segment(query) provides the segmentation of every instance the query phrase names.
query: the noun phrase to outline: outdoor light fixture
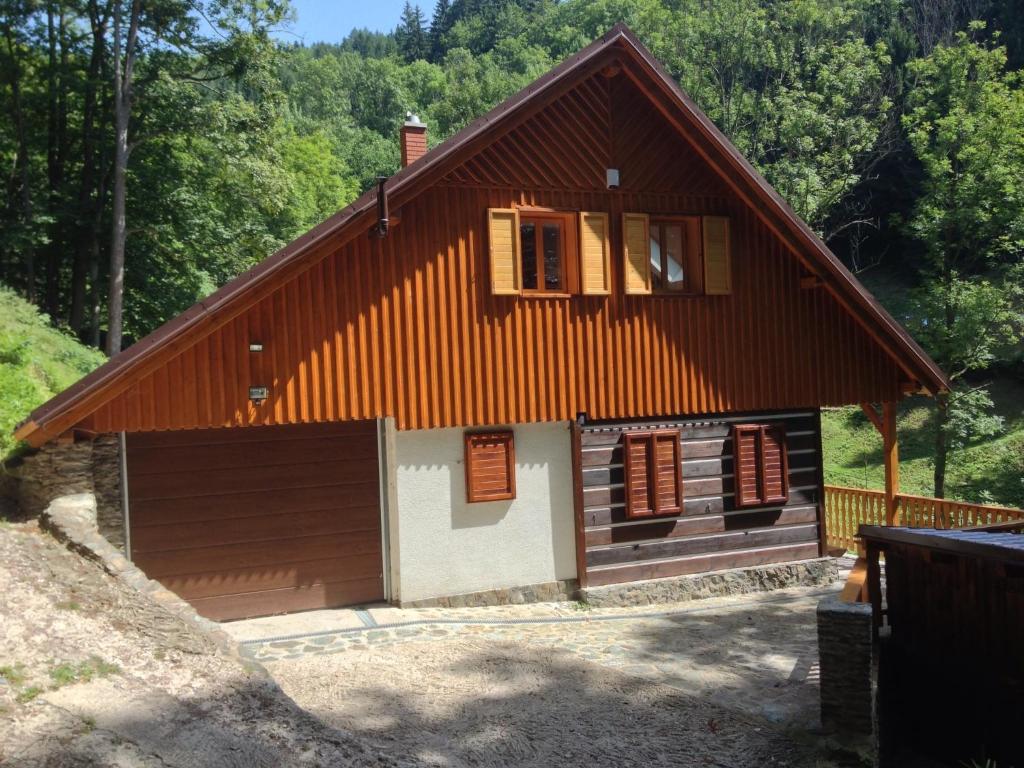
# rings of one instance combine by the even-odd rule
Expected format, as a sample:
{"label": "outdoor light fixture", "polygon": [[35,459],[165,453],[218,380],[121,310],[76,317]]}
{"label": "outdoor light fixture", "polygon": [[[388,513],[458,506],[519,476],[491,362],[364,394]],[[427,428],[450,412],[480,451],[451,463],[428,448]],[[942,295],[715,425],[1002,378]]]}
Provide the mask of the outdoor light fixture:
{"label": "outdoor light fixture", "polygon": [[249,389],[249,399],[256,405],[260,404],[268,398],[268,387],[264,386],[251,386]]}
{"label": "outdoor light fixture", "polygon": [[612,189],[618,189],[620,182],[619,169],[609,168],[606,171],[607,188]]}
{"label": "outdoor light fixture", "polygon": [[263,352],[263,347],[262,343],[258,342],[250,342],[249,345],[249,352]]}

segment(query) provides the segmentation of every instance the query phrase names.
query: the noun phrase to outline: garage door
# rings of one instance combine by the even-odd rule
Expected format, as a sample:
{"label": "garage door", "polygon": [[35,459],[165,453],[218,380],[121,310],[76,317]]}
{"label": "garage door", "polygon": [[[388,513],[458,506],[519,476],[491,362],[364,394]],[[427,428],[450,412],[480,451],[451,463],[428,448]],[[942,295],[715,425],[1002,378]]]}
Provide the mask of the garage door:
{"label": "garage door", "polygon": [[371,421],[340,424],[242,428],[128,434],[126,451],[132,559],[147,574],[193,604],[201,615],[220,620],[378,601],[384,598],[376,424]]}

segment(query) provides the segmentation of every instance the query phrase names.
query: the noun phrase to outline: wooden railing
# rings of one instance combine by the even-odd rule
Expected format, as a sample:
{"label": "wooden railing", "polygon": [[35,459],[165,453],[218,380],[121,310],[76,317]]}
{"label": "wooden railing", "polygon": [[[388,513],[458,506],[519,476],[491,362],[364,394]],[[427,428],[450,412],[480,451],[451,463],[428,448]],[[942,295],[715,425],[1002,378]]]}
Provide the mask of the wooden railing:
{"label": "wooden railing", "polygon": [[[896,524],[910,527],[947,529],[991,525],[1024,519],[1024,510],[902,494],[896,496],[897,515]],[[834,486],[825,486],[825,521],[828,547],[853,551],[857,549],[855,539],[861,524],[886,525],[885,496],[882,491]]]}

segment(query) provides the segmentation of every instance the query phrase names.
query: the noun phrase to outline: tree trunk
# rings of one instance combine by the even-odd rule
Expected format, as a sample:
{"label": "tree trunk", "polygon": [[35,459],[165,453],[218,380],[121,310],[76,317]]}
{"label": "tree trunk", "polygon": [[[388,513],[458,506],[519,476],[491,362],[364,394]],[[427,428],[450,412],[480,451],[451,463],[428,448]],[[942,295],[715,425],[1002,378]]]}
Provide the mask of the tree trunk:
{"label": "tree trunk", "polygon": [[140,0],[132,0],[128,33],[124,48],[123,63],[121,49],[121,0],[114,0],[114,97],[115,141],[112,194],[112,219],[108,305],[108,330],[106,348],[109,357],[121,352],[123,321],[124,264],[126,237],[125,209],[126,205],[126,183],[128,156],[128,135],[132,98],[132,74],[135,57],[140,7]]}
{"label": "tree trunk", "polygon": [[11,89],[11,104],[17,142],[16,159],[20,188],[21,215],[23,231],[22,251],[25,265],[26,288],[25,296],[28,301],[35,303],[35,250],[34,246],[32,194],[30,179],[29,155],[21,99],[21,69],[17,59],[18,55],[10,23],[4,28],[4,35],[10,59],[9,82]]}
{"label": "tree trunk", "polygon": [[934,482],[934,497],[944,499],[948,450],[948,444],[947,431],[949,415],[949,394],[941,394],[936,397],[936,405],[937,411],[935,441],[934,447],[935,457]]}
{"label": "tree trunk", "polygon": [[86,78],[83,102],[82,137],[82,165],[78,198],[78,223],[72,272],[69,323],[73,332],[80,335],[85,321],[87,294],[87,280],[93,273],[91,261],[98,246],[98,229],[100,217],[96,214],[102,208],[102,195],[97,187],[95,122],[97,109],[97,93],[105,42],[105,20],[101,19],[96,0],[90,0],[89,13],[93,42]]}

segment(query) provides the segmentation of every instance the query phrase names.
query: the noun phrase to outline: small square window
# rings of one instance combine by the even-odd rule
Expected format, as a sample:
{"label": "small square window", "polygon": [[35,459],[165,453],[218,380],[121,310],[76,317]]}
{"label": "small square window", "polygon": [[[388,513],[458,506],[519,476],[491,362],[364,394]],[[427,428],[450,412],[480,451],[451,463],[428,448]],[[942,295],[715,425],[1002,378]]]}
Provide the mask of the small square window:
{"label": "small square window", "polygon": [[565,293],[568,289],[567,262],[568,242],[572,236],[573,215],[554,212],[523,212],[519,215],[522,280],[523,293]]}
{"label": "small square window", "polygon": [[515,470],[514,437],[512,430],[480,433],[466,433],[465,438],[465,461],[467,501],[471,503],[514,499],[516,494],[515,485]]}
{"label": "small square window", "polygon": [[651,289],[654,294],[699,294],[701,287],[701,264],[700,217],[676,217],[659,219],[651,217],[650,224]]}

